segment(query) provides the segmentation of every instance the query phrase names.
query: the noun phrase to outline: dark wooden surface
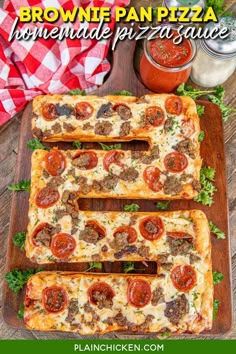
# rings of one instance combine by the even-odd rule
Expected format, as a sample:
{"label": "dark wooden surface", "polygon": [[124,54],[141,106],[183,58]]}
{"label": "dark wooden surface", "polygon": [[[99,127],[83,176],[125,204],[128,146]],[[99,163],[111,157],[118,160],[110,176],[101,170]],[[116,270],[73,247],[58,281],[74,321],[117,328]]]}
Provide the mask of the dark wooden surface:
{"label": "dark wooden surface", "polygon": [[[0,240],[1,270],[1,289],[3,289],[6,257],[7,239],[9,224],[9,217],[11,201],[11,192],[7,190],[7,185],[13,182],[17,154],[22,157],[29,134],[28,129],[24,130],[24,136],[18,151],[17,142],[19,135],[20,119],[21,113],[0,129],[0,203],[0,228],[1,236]],[[226,231],[226,214],[224,189],[223,185],[225,169],[223,162],[223,139],[221,132],[219,111],[212,111],[212,105],[207,105],[206,110],[207,117],[202,118],[203,128],[207,134],[202,146],[202,154],[205,163],[217,168],[217,182],[218,191],[215,196],[216,202],[213,207],[206,210],[208,217]],[[213,264],[215,269],[224,273],[224,281],[216,287],[216,298],[220,299],[223,304],[220,309],[218,319],[213,330],[215,338],[236,338],[235,324],[230,332],[225,334],[230,321],[229,304],[230,300],[229,279],[227,268],[229,257],[227,241],[213,239]],[[233,266],[233,278],[235,278],[236,246],[235,237],[236,233],[233,227],[236,220],[236,201],[235,197],[236,183],[236,163],[236,120],[231,120],[225,124],[225,142],[227,162],[231,235],[231,254]],[[0,325],[0,338],[36,338],[43,339],[76,338],[80,337],[73,334],[53,333],[43,333],[16,329],[9,327],[1,320]],[[131,77],[132,65],[128,68],[127,56],[118,63],[120,70],[118,79],[110,77],[115,84],[115,90],[129,89],[135,94],[140,95],[144,92],[142,85],[133,86],[135,77]],[[17,196],[21,202],[15,212],[16,216],[12,223],[12,232],[25,230],[27,215],[27,193],[22,193]],[[225,85],[226,89],[226,102],[235,105],[235,93],[236,83],[234,74]],[[10,266],[14,260],[19,267],[25,268],[26,264],[25,256],[14,248],[11,242],[9,251],[12,256],[9,260]],[[112,209],[121,210],[123,205],[128,202],[119,201],[115,203],[111,209],[112,202],[99,201],[98,204],[93,200],[91,207],[110,210]],[[8,307],[6,312],[11,314],[8,318],[15,314],[18,299],[9,292],[7,296]],[[180,208],[199,207],[199,204],[192,202],[173,202],[170,209]],[[27,178],[29,174],[29,163],[24,163],[19,172],[21,178]],[[141,210],[155,210],[154,202],[144,201]],[[108,81],[100,89],[101,94],[114,91],[114,86],[109,86]],[[105,338],[124,338],[130,336],[118,333],[105,335]],[[128,80],[123,85],[120,78],[127,65],[125,76]],[[84,208],[90,207],[89,201],[84,200]],[[127,48],[128,52],[132,50],[130,44]],[[207,338],[207,335],[203,334],[199,338]],[[26,154],[24,160],[29,161]]]}

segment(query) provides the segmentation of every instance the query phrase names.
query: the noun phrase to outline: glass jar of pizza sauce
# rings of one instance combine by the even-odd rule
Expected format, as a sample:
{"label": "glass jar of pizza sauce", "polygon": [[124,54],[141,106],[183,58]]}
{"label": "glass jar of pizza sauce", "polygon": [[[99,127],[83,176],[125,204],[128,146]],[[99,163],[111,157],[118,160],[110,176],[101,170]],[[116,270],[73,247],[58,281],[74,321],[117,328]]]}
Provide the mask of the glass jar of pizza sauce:
{"label": "glass jar of pizza sauce", "polygon": [[174,44],[173,39],[178,36],[177,30],[172,29],[173,37],[170,39],[164,38],[162,39],[158,36],[151,40],[145,40],[144,45],[144,51],[140,63],[140,75],[144,85],[154,92],[167,93],[175,91],[180,84],[187,81],[190,75],[191,66],[196,53],[196,46],[193,40],[191,40],[184,38],[180,44]]}

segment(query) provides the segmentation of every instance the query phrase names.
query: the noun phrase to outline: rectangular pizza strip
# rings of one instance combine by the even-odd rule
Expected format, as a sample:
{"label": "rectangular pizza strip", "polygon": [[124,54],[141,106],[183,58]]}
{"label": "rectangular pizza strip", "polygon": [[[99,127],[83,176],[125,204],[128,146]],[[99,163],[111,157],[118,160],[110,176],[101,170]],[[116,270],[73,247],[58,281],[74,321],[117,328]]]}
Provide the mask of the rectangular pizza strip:
{"label": "rectangular pizza strip", "polygon": [[64,209],[52,209],[51,213],[45,209],[31,208],[29,215],[29,223],[25,245],[26,255],[33,262],[40,264],[63,262],[120,261],[157,261],[165,267],[170,267],[175,256],[184,257],[191,263],[197,257],[204,258],[209,242],[209,230],[207,218],[204,213],[198,210],[162,212],[141,212],[137,213],[119,212],[81,211],[70,214]]}
{"label": "rectangular pizza strip", "polygon": [[212,327],[213,287],[210,257],[207,257],[203,263],[192,265],[186,263],[184,259],[175,259],[172,270],[161,275],[157,275],[101,274],[93,274],[61,272],[41,272],[34,275],[28,280],[24,304],[24,321],[27,328],[33,330],[52,331],[52,330],[72,332],[87,335],[98,333],[103,334],[110,331],[121,330],[135,331],[139,333],[148,332],[199,333]]}
{"label": "rectangular pizza strip", "polygon": [[170,142],[175,143],[177,137],[182,138],[197,138],[199,133],[199,120],[196,109],[196,104],[190,97],[184,96],[179,97],[172,94],[148,94],[140,98],[125,96],[90,96],[50,95],[38,96],[33,100],[32,129],[34,136],[44,141],[72,141],[76,140],[85,141],[129,141],[135,139],[146,140],[152,145],[156,142],[160,143],[168,138]]}

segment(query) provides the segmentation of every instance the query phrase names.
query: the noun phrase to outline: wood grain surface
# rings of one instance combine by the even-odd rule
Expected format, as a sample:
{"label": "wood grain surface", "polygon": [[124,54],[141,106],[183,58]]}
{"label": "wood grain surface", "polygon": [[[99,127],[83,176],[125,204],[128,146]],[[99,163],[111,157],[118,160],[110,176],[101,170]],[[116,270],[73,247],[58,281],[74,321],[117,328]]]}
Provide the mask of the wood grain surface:
{"label": "wood grain surface", "polygon": [[[26,161],[29,156],[29,151],[26,152],[26,143],[29,137],[29,129],[22,125],[21,143],[18,150],[18,143],[21,114],[19,114],[3,126],[0,130],[0,212],[0,230],[1,236],[0,240],[1,293],[3,288],[4,282],[8,230],[11,199],[11,192],[7,190],[7,185],[14,181],[16,158],[18,154],[24,156]],[[215,196],[216,202],[212,208],[206,208],[207,216],[226,232],[226,204],[223,184],[225,171],[224,164],[224,156],[220,112],[214,105],[206,104],[206,114],[201,123],[206,133],[206,138],[202,145],[202,154],[205,163],[217,168],[217,182],[218,191]],[[227,240],[217,240],[213,237],[213,259],[214,269],[219,271],[224,269],[224,281],[216,287],[216,297],[222,301],[217,322],[218,328],[214,327],[214,338],[236,338],[236,330],[235,321],[231,330],[227,333],[224,332],[229,329],[230,307],[229,273],[226,266],[229,260],[227,246],[228,236]],[[228,197],[230,217],[231,243],[231,252],[233,276],[234,296],[235,298],[235,282],[236,244],[235,240],[236,232],[233,228],[236,220],[236,200],[235,196],[236,186],[236,120],[230,120],[224,126],[227,169],[227,181],[229,193]],[[7,326],[3,321],[1,313],[0,326],[0,339],[18,338],[31,339],[66,339],[81,338],[76,334],[48,333],[15,329]],[[122,61],[118,62],[120,70],[118,79],[113,77],[116,87],[116,91],[122,89],[129,89],[135,94],[140,95],[145,91],[141,84],[133,86],[134,76],[131,80],[132,66],[132,61],[129,68],[126,58],[125,65]],[[16,198],[20,198],[20,207],[14,212],[17,218],[12,223],[12,232],[25,230],[27,215],[27,208],[28,198],[27,193],[20,193]],[[87,208],[112,210],[110,209],[122,210],[122,206],[127,202],[119,201],[112,205],[112,201],[92,201],[84,200],[82,207]],[[236,74],[235,74],[225,83],[226,93],[226,103],[235,105]],[[10,264],[14,260],[20,268],[26,267],[25,258],[11,243],[10,253],[14,259],[9,259]],[[18,299],[8,292],[6,297],[10,306],[6,309],[8,318],[14,315],[14,322]],[[172,202],[170,209],[200,207],[198,203],[190,202]],[[18,171],[20,178],[28,178],[30,169],[30,165],[26,163]],[[155,210],[154,202],[145,200],[142,204],[141,210]],[[106,93],[110,90],[114,91],[114,86],[106,83],[100,88],[100,94]],[[130,338],[130,336],[118,333],[104,335],[105,338]],[[124,86],[119,78],[124,72],[125,67],[127,79]],[[29,116],[30,106],[28,106],[25,116]],[[199,338],[208,338],[207,334],[202,334]],[[132,51],[132,46],[128,45],[127,51]],[[23,119],[23,123],[29,124],[27,119]],[[105,270],[110,271],[109,263]],[[98,338],[97,334],[93,338]],[[144,337],[154,337],[148,335]]]}

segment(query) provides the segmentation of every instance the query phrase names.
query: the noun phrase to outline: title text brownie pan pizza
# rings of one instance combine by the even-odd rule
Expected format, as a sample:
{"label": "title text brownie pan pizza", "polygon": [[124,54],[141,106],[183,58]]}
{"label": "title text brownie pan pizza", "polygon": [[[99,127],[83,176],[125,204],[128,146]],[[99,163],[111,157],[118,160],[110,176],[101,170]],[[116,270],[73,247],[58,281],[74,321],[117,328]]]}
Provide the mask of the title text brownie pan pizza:
{"label": "title text brownie pan pizza", "polygon": [[[201,165],[200,150],[198,139],[200,130],[199,125],[199,119],[194,102],[191,98],[164,95],[147,95],[139,100],[135,97],[115,96],[98,97],[94,96],[72,96],[66,95],[40,96],[34,99],[33,108],[33,133],[44,140],[55,141],[79,140],[84,141],[123,141],[136,139],[149,141],[150,147],[149,152],[113,150],[108,152],[94,150],[72,151],[52,151],[48,153],[44,151],[38,151],[33,155],[32,169],[43,182],[39,184],[44,188],[47,184],[56,186],[51,193],[55,193],[55,189],[79,191],[81,197],[96,198],[132,198],[161,199],[192,199],[198,194],[200,186],[199,179]],[[109,130],[96,127],[109,126]]]}

